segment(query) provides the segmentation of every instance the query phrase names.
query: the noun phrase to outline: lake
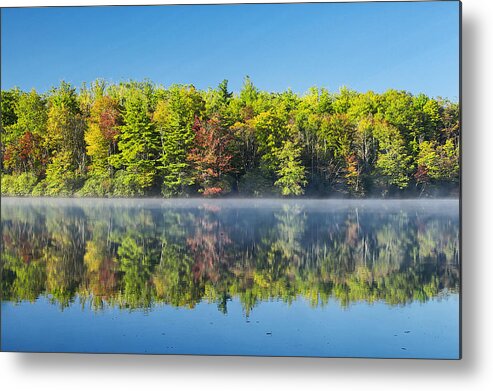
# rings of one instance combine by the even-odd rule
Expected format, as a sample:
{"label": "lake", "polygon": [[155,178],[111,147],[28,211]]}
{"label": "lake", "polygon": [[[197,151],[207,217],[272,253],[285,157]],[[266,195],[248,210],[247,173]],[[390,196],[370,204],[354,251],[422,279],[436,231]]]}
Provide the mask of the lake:
{"label": "lake", "polygon": [[2,260],[1,349],[8,351],[144,353],[155,354],[269,355],[284,356],[434,358],[458,359],[460,354],[459,289],[460,283],[459,234],[459,200],[391,200],[129,199],[74,199],[2,198],[1,211],[2,241]]}

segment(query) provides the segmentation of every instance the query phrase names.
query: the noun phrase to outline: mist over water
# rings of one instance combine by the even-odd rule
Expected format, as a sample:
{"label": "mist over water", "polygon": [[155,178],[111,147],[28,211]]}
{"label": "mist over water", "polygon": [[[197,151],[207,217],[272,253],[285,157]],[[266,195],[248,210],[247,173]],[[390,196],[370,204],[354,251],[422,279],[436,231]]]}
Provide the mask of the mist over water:
{"label": "mist over water", "polygon": [[[125,352],[243,354],[410,357],[456,357],[458,353],[458,298],[460,282],[459,235],[459,201],[452,199],[437,200],[161,199],[98,199],[2,198],[2,320],[4,349],[15,350],[109,351]],[[348,331],[371,338],[363,343],[348,339]],[[111,332],[116,327],[117,333],[103,342],[94,336]],[[82,334],[76,341],[64,337],[75,328]],[[45,333],[43,340],[29,327],[36,323]],[[156,343],[155,333],[168,335],[167,344]],[[400,337],[407,338],[405,347],[394,345]],[[141,343],[129,337],[131,330],[136,332]],[[82,331],[82,324],[94,332]]]}
{"label": "mist over water", "polygon": [[93,198],[86,197],[82,198],[26,197],[3,197],[1,200],[4,207],[20,206],[41,207],[78,207],[82,208],[95,207],[142,208],[148,209],[165,208],[198,208],[210,205],[216,205],[222,208],[233,208],[237,209],[252,208],[277,208],[285,206],[290,207],[300,207],[310,210],[316,209],[325,210],[337,210],[355,208],[361,208],[384,211],[389,210],[425,210],[431,213],[449,213],[458,214],[459,208],[459,200],[454,198],[432,199],[383,199],[379,198],[369,199],[310,199],[304,198],[298,199],[260,198],[223,198],[215,199],[193,198]]}

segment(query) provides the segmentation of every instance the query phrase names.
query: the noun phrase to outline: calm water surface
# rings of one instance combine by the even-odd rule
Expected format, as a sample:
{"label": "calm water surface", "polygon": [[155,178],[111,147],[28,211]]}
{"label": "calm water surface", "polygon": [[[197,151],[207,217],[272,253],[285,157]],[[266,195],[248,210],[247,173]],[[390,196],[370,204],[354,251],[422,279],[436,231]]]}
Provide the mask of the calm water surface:
{"label": "calm water surface", "polygon": [[200,354],[218,354],[433,358],[459,358],[459,205],[457,200],[412,201],[260,200],[98,200],[3,198],[1,208],[2,242],[2,263],[1,348],[10,351],[38,351]]}

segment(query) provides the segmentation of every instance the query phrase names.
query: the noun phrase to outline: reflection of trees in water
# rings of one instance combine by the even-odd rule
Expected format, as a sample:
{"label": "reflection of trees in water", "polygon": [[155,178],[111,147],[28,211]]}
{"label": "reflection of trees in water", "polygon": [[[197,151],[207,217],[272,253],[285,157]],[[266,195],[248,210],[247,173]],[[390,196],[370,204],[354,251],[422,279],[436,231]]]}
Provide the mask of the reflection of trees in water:
{"label": "reflection of trees in water", "polygon": [[10,297],[31,300],[35,299],[45,290],[50,293],[52,300],[58,302],[63,307],[67,306],[79,289],[84,273],[83,257],[85,248],[86,229],[84,212],[79,208],[64,209],[48,208],[20,208],[15,208],[2,210],[2,279],[3,297]]}
{"label": "reflection of trees in water", "polygon": [[370,302],[382,300],[390,304],[403,304],[415,300],[425,301],[443,291],[457,292],[459,283],[458,219],[413,211],[387,212],[367,212],[362,207],[330,212],[308,210],[296,205],[286,205],[281,208],[221,208],[204,203],[202,208],[175,209],[113,208],[109,207],[63,208],[10,206],[2,209],[2,293],[6,300],[34,300],[44,292],[64,308],[77,295],[96,309],[106,304],[129,308],[149,307],[155,302],[191,307],[203,300],[217,303],[220,311],[227,311],[227,301],[237,296],[248,313],[259,301],[275,299],[291,302],[301,294],[314,305],[322,305],[335,296],[343,306],[362,300]]}

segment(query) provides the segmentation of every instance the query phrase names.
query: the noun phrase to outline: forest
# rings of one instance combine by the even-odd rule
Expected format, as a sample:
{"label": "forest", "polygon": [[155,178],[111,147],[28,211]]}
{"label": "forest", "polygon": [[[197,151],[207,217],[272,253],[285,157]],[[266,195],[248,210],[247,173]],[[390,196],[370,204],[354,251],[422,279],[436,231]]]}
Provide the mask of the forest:
{"label": "forest", "polygon": [[391,89],[383,93],[359,92],[344,87],[333,93],[324,88],[312,88],[302,96],[290,90],[282,92],[268,92],[259,90],[247,76],[239,93],[230,92],[226,79],[215,89],[199,90],[192,85],[175,85],[165,88],[150,81],[110,83],[100,79],[77,88],[64,81],[46,93],[25,92],[15,88],[1,92],[1,190],[3,196],[180,197],[207,196],[275,197],[280,196],[341,197],[414,197],[459,196],[460,107],[456,102]]}

